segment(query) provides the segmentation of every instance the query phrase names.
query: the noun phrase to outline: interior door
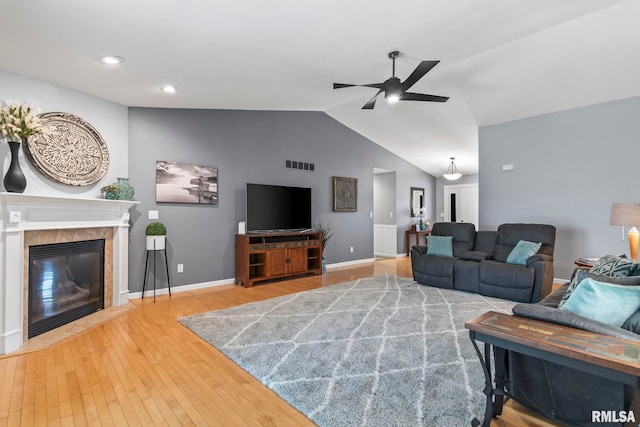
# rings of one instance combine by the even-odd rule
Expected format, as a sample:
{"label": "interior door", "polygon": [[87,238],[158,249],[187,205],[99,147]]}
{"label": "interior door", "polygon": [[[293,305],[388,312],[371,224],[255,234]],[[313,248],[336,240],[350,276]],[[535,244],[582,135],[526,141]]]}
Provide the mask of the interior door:
{"label": "interior door", "polygon": [[474,224],[478,230],[479,224],[479,194],[478,183],[472,184],[444,185],[444,210],[445,216],[444,220],[447,222],[469,222]]}

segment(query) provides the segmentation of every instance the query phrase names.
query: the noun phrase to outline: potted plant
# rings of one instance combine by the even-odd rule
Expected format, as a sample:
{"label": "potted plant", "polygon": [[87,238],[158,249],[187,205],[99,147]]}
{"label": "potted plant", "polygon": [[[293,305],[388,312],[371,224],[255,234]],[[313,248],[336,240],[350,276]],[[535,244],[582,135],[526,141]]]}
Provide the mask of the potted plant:
{"label": "potted plant", "polygon": [[159,222],[154,222],[149,224],[146,228],[145,233],[147,237],[147,250],[164,250],[166,243],[166,229],[165,225]]}
{"label": "potted plant", "polygon": [[100,189],[102,194],[103,192],[105,199],[115,200],[119,199],[120,188],[117,186],[113,184],[109,184],[109,185],[104,186]]}
{"label": "potted plant", "polygon": [[322,260],[322,273],[324,274],[326,271],[326,267],[325,248],[333,234],[332,229],[328,224],[318,223],[315,227],[315,231],[321,233]]}

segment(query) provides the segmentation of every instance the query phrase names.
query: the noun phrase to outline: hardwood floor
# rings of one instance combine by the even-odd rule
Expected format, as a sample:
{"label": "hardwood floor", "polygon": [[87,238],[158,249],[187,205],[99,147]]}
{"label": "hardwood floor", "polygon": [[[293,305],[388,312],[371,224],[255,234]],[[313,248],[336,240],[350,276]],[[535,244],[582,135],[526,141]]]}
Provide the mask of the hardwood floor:
{"label": "hardwood floor", "polygon": [[[84,331],[43,348],[0,357],[0,425],[16,426],[151,425],[276,426],[313,426],[312,422],[208,344],[198,338],[175,320],[180,317],[384,273],[411,277],[409,258],[400,258],[329,270],[325,276],[311,276],[246,288],[230,285],[200,290],[174,293],[172,297],[160,296],[155,304],[152,298],[131,300],[134,307]],[[509,401],[502,416],[493,422],[493,426],[553,426]]]}

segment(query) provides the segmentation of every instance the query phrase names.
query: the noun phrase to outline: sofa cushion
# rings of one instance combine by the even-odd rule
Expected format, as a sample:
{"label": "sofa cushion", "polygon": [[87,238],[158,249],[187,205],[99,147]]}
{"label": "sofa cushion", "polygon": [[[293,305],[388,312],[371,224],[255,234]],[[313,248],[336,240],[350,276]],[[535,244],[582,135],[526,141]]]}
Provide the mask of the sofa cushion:
{"label": "sofa cushion", "polygon": [[479,282],[478,289],[481,294],[515,301],[526,302],[531,301],[535,270],[521,265],[516,265],[499,262],[492,260],[487,260],[479,263]]}
{"label": "sofa cushion", "polygon": [[507,258],[506,262],[511,264],[526,265],[527,261],[532,255],[536,254],[541,247],[542,243],[538,242],[538,243],[520,240],[510,253]]}
{"label": "sofa cushion", "polygon": [[566,302],[560,308],[560,310],[569,311],[591,319],[619,327],[635,312],[640,308],[640,286],[630,286],[618,285],[597,281],[591,278],[585,278],[573,292]]}
{"label": "sofa cushion", "polygon": [[427,236],[427,254],[431,255],[447,257],[453,257],[453,236]]}
{"label": "sofa cushion", "polygon": [[614,277],[624,277],[632,275],[636,269],[637,265],[634,261],[625,257],[612,254],[607,254],[599,259],[597,263],[588,271],[592,273]]}
{"label": "sofa cushion", "polygon": [[553,257],[556,229],[554,226],[542,224],[501,224],[498,228],[493,256],[493,259],[500,262],[506,262],[509,255],[520,240],[524,240],[532,242],[541,242],[542,244],[537,253],[544,254]]}
{"label": "sofa cushion", "polygon": [[414,280],[421,284],[442,288],[453,289],[453,274],[455,258],[451,258],[429,255],[420,255],[416,251],[412,251],[412,267]]}
{"label": "sofa cushion", "polygon": [[471,223],[448,223],[440,222],[434,224],[431,233],[432,236],[453,236],[453,257],[460,257],[465,252],[473,249],[475,241],[475,225]]}

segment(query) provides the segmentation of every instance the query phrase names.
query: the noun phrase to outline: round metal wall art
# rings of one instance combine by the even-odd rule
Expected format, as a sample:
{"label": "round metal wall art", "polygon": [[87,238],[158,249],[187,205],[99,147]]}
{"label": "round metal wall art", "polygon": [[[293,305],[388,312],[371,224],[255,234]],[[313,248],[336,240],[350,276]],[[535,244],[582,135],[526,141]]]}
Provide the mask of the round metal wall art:
{"label": "round metal wall art", "polygon": [[34,166],[44,175],[54,181],[73,186],[86,186],[96,183],[106,174],[109,164],[109,155],[107,147],[100,134],[87,122],[73,114],[57,112],[51,112],[38,115],[46,130],[42,133],[29,138],[24,147],[24,152]]}

